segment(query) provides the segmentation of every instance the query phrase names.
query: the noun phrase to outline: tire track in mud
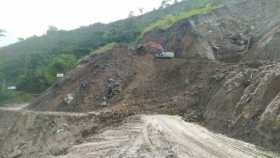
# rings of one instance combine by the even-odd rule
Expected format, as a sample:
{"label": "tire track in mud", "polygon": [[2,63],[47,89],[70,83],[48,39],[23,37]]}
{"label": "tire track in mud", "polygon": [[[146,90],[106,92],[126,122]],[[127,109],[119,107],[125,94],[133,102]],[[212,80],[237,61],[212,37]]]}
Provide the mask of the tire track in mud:
{"label": "tire track in mud", "polygon": [[93,157],[98,158],[142,158],[165,158],[169,157],[180,158],[241,158],[272,157],[275,158],[279,157],[272,153],[266,152],[257,147],[257,146],[229,138],[220,134],[215,134],[200,126],[195,124],[184,122],[180,117],[164,115],[142,115],[128,118],[122,125],[108,129],[89,138],[86,143],[74,146],[68,150],[68,154],[58,157],[61,158],[74,158],[78,157],[89,158]]}

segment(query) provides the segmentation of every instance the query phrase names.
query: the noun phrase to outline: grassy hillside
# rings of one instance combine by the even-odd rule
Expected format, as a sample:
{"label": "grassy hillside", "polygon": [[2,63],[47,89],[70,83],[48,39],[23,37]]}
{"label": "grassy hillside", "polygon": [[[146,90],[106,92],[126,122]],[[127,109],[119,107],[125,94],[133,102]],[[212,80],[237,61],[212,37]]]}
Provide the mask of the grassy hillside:
{"label": "grassy hillside", "polygon": [[51,85],[56,80],[55,75],[57,73],[65,73],[73,68],[78,63],[79,59],[93,52],[97,52],[106,47],[101,47],[111,43],[129,43],[134,41],[146,32],[158,27],[165,28],[170,26],[177,21],[191,16],[197,14],[205,13],[215,8],[218,4],[222,4],[223,0],[187,0],[163,9],[159,9],[148,13],[141,16],[133,17],[108,24],[103,24],[99,23],[77,29],[72,31],[54,30],[49,30],[47,34],[39,37],[35,36],[27,39],[23,41],[4,48],[0,48],[0,81],[1,85],[0,94],[0,102],[10,98],[14,98],[15,94],[7,93],[6,86],[11,85],[17,85],[19,91],[25,94],[39,94]]}
{"label": "grassy hillside", "polygon": [[205,14],[211,11],[212,10],[217,8],[217,6],[209,5],[205,6],[207,7],[194,8],[194,9],[181,12],[175,15],[168,15],[153,23],[144,29],[140,37],[141,37],[147,32],[149,32],[157,28],[163,29],[167,29],[168,28],[174,24],[178,21],[195,15],[200,14]]}

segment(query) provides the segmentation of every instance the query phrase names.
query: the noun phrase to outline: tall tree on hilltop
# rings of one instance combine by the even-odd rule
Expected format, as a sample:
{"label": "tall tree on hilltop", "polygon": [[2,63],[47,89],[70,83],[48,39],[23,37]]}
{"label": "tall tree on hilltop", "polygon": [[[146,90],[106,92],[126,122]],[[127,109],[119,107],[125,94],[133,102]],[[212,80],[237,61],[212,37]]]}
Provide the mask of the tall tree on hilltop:
{"label": "tall tree on hilltop", "polygon": [[47,31],[47,35],[48,34],[59,31],[59,29],[57,27],[53,26],[49,26]]}
{"label": "tall tree on hilltop", "polygon": [[162,0],[160,7],[160,9],[163,9],[169,6],[170,6],[170,5],[172,1],[173,0]]}
{"label": "tall tree on hilltop", "polygon": [[135,15],[134,11],[130,11],[128,15],[128,18],[131,18],[135,16]]}
{"label": "tall tree on hilltop", "polygon": [[142,15],[144,14],[144,8],[140,8],[138,9],[141,16]]}

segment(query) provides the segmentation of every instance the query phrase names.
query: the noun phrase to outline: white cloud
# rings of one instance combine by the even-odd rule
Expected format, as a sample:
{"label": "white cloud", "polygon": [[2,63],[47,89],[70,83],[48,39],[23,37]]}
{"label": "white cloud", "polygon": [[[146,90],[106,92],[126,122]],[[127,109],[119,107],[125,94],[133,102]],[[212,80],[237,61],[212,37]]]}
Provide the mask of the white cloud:
{"label": "white cloud", "polygon": [[125,18],[127,17],[130,10],[136,10],[143,7],[145,11],[153,10],[152,9],[160,4],[161,0],[1,0],[0,19],[0,27],[6,30],[15,36],[25,38],[34,35],[34,34],[39,35],[44,34],[49,25],[54,25],[60,29],[64,29],[68,30],[91,24],[97,22],[109,22]]}

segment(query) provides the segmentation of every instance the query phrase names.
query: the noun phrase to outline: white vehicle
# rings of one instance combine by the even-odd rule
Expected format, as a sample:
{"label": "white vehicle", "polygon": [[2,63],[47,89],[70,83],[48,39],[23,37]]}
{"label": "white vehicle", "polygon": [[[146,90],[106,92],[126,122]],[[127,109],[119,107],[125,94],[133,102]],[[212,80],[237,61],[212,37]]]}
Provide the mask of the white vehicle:
{"label": "white vehicle", "polygon": [[10,86],[6,88],[9,90],[16,90],[18,88],[15,86]]}
{"label": "white vehicle", "polygon": [[59,73],[55,76],[58,78],[63,78],[64,76],[64,74],[63,73]]}
{"label": "white vehicle", "polygon": [[154,56],[157,58],[164,58],[168,59],[175,58],[175,53],[173,52],[161,52],[159,53],[158,53]]}

